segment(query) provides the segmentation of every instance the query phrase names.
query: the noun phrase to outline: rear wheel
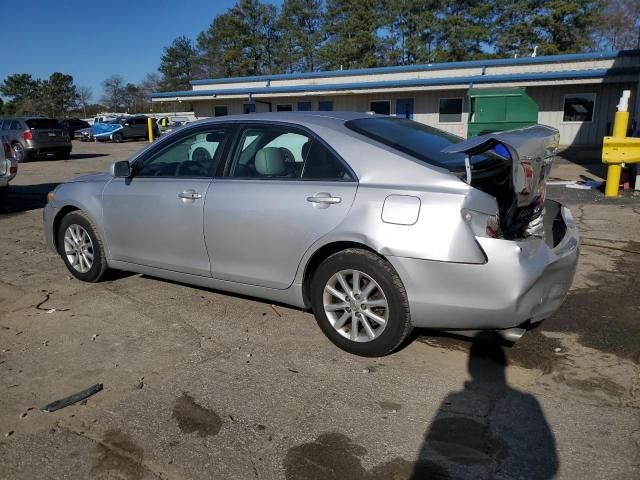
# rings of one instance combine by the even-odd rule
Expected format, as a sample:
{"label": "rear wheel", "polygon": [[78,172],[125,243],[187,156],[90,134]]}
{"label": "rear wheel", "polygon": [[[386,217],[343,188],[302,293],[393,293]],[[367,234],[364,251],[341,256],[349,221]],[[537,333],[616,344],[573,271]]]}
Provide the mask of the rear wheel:
{"label": "rear wheel", "polygon": [[88,282],[98,282],[103,278],[108,268],[105,256],[103,243],[97,232],[97,229],[85,214],[79,211],[75,211],[63,217],[58,232],[58,248],[68,270],[78,279]]}
{"label": "rear wheel", "polygon": [[405,340],[412,330],[408,301],[404,287],[395,269],[385,260],[371,252],[359,249],[349,249],[337,253],[327,258],[318,268],[313,277],[311,288],[311,299],[313,312],[320,328],[333,343],[347,352],[368,357],[383,356],[392,352]]}
{"label": "rear wheel", "polygon": [[23,147],[19,142],[17,142],[12,145],[13,152],[15,157],[18,162],[24,162],[29,160],[30,159],[30,155]]}

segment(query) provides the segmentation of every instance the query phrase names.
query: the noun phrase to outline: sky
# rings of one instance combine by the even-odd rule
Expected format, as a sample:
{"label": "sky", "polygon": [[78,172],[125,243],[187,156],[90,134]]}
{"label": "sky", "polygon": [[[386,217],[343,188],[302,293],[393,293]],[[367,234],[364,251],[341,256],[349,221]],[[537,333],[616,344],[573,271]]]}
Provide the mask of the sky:
{"label": "sky", "polygon": [[[92,102],[98,102],[102,94],[101,82],[112,74],[121,74],[127,82],[138,83],[150,72],[157,71],[163,50],[176,36],[185,35],[195,40],[199,32],[208,28],[215,16],[224,12],[234,4],[234,0],[37,0],[20,3],[0,0],[0,18],[5,19],[20,17],[21,21],[4,21],[2,28],[3,59],[0,63],[0,82],[12,73],[29,73],[35,78],[47,78],[56,71],[72,75],[76,85],[89,86],[93,91]],[[268,3],[281,4],[275,0]]]}

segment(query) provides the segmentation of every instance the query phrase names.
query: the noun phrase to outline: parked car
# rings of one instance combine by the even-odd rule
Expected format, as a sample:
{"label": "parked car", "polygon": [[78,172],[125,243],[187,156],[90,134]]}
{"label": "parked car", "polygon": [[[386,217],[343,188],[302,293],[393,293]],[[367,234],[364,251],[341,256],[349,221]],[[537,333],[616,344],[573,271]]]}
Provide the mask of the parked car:
{"label": "parked car", "polygon": [[89,123],[83,120],[77,119],[64,119],[60,121],[60,122],[63,127],[67,132],[69,136],[72,140],[76,137],[75,133],[79,130],[89,128],[92,126]]}
{"label": "parked car", "polygon": [[375,115],[333,112],[329,115],[294,112],[221,117],[197,122],[164,137],[125,160],[113,163],[109,173],[82,176],[51,191],[44,213],[45,234],[49,247],[60,255],[74,277],[91,283],[101,280],[108,268],[127,270],[312,309],[321,330],[339,347],[358,355],[377,356],[391,353],[406,339],[413,327],[427,327],[449,331],[496,330],[512,342],[560,307],[571,285],[579,254],[579,232],[568,208],[545,198],[545,185],[559,138],[557,129],[541,126],[477,137],[467,141],[411,120]]}
{"label": "parked car", "polygon": [[[138,115],[136,116],[121,117],[102,123],[94,124],[93,135],[97,140],[105,140],[109,139],[116,143],[122,142],[127,139],[144,139],[148,138],[148,117],[144,115]],[[153,121],[152,126],[154,132],[154,136],[159,136],[159,126]]]}
{"label": "parked car", "polygon": [[88,127],[90,128],[85,128],[77,130],[75,133],[76,138],[78,138],[82,141],[85,142],[93,139],[92,127]]}
{"label": "parked car", "polygon": [[3,118],[0,135],[5,136],[9,139],[16,159],[20,162],[29,160],[40,155],[55,154],[58,159],[68,159],[72,150],[71,140],[62,125],[55,119],[40,117]]}
{"label": "parked car", "polygon": [[0,143],[2,143],[2,149],[0,152],[0,208],[4,206],[8,203],[9,189],[9,182],[17,175],[18,167],[18,163],[14,156],[9,140],[5,137],[0,137]]}

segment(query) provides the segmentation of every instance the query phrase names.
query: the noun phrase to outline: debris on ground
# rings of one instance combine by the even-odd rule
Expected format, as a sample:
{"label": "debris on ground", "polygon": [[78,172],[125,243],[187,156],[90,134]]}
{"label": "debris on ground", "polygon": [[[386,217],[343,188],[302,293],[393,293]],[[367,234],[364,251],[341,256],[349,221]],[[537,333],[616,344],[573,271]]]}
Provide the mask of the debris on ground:
{"label": "debris on ground", "polygon": [[136,389],[142,389],[144,386],[144,381],[143,383],[144,377],[140,377],[138,380],[138,382],[136,384]]}
{"label": "debris on ground", "polygon": [[45,406],[41,408],[42,411],[53,412],[71,405],[81,401],[97,393],[103,389],[103,384],[96,384],[80,392],[52,402]]}
{"label": "debris on ground", "polygon": [[91,338],[91,340],[92,342],[96,340],[99,335],[100,334],[93,334]]}
{"label": "debris on ground", "polygon": [[278,310],[277,311],[276,305],[272,304],[270,304],[270,307],[275,313],[278,317],[282,317],[282,316]]}

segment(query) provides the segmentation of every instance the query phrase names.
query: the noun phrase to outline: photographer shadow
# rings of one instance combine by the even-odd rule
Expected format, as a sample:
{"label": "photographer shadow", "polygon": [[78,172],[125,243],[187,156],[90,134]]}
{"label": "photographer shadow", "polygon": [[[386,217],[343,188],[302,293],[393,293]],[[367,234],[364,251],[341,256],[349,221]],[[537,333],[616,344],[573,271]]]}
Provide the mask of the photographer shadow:
{"label": "photographer shadow", "polygon": [[[506,375],[507,360],[500,342],[491,335],[482,335],[475,339],[471,347],[468,366],[471,381],[466,382],[463,389],[449,394],[442,403],[427,431],[411,479],[416,480],[439,478],[471,478],[504,479],[525,478],[533,480],[546,480],[556,477],[559,464],[554,438],[540,405],[534,396],[514,389],[507,384]],[[421,467],[427,463],[440,466],[444,473],[429,474]]]}

